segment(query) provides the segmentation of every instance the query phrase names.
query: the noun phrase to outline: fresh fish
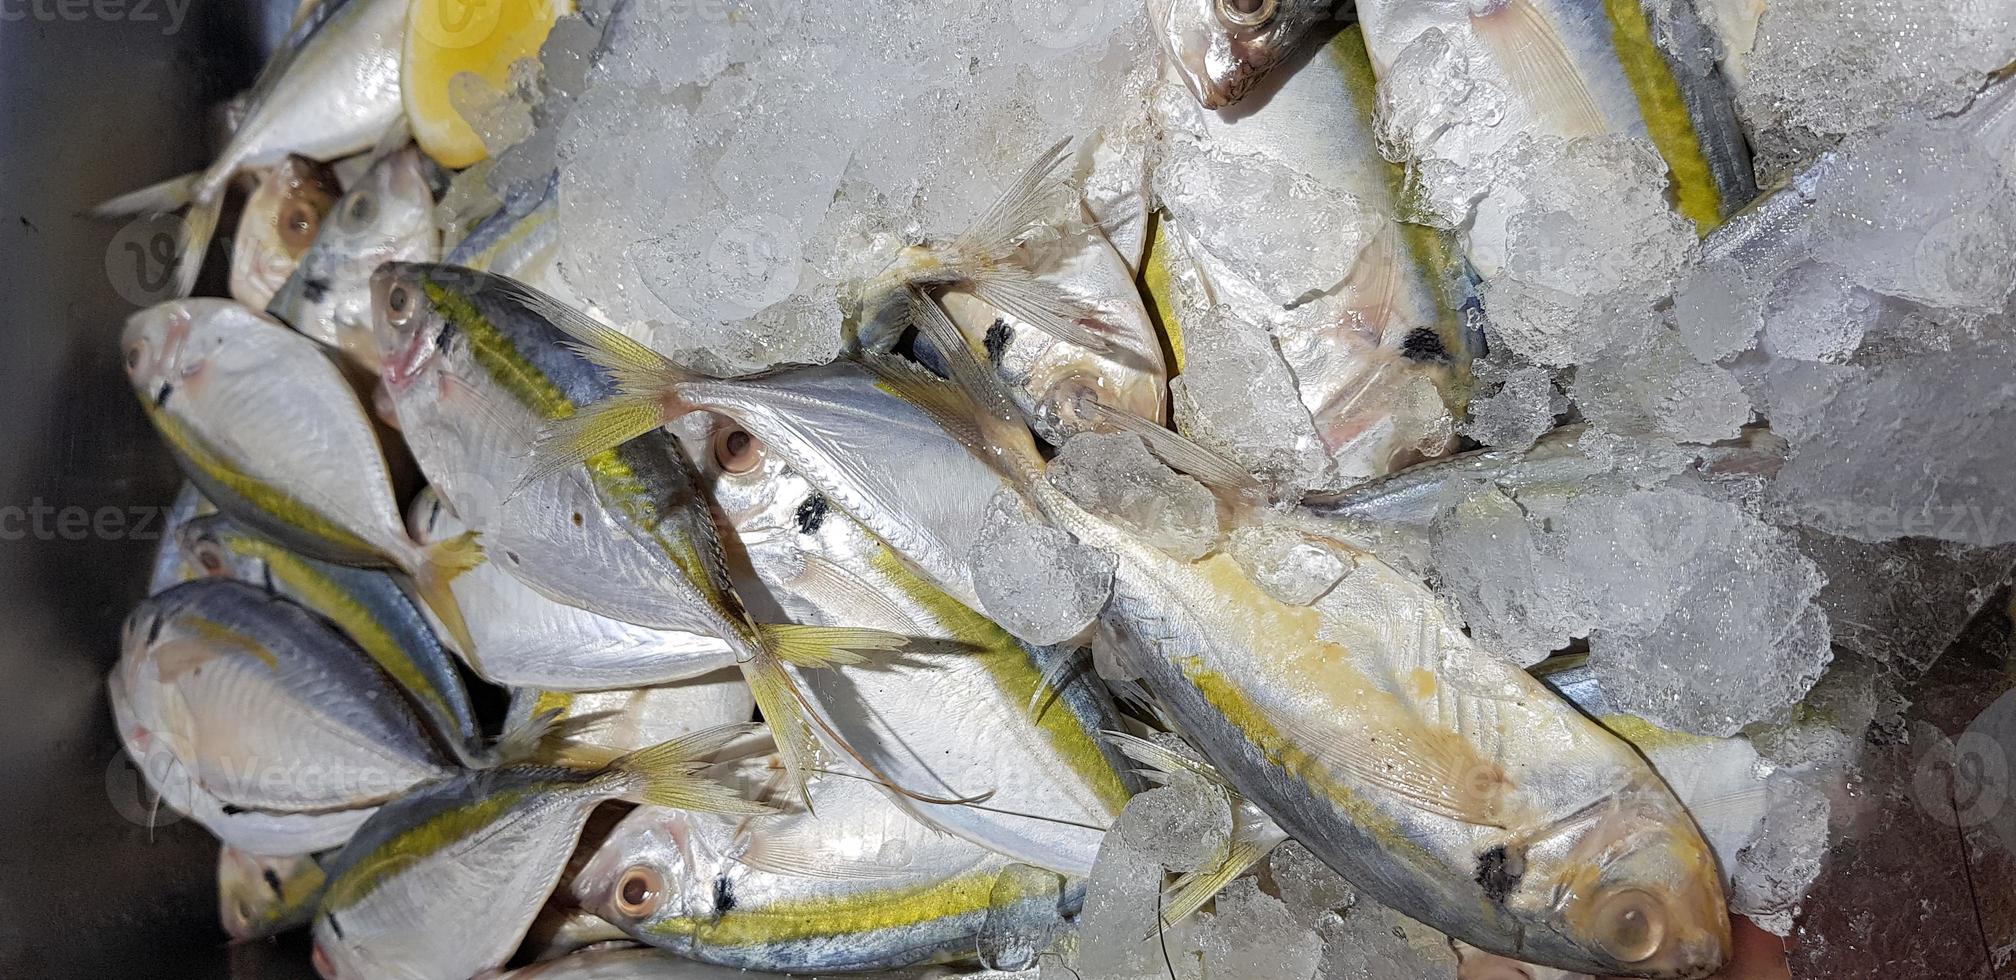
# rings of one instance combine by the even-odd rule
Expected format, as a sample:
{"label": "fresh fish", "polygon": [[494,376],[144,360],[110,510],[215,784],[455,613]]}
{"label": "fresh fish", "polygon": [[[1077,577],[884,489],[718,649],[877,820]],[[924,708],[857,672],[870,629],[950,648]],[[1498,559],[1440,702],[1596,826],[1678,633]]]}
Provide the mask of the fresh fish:
{"label": "fresh fish", "polygon": [[182,582],[202,577],[207,574],[181,549],[177,535],[179,528],[195,517],[216,512],[214,508],[193,484],[185,482],[167,512],[152,568],[147,593],[153,595]]}
{"label": "fresh fish", "polygon": [[908,650],[888,662],[846,671],[793,670],[816,715],[900,786],[945,798],[986,797],[983,805],[905,799],[900,802],[927,823],[1025,863],[1070,875],[1088,874],[1103,836],[1137,786],[1126,761],[1101,735],[1123,722],[1083,649],[1027,646],[911,570],[896,554],[745,431],[725,420],[707,440],[709,490],[770,596],[803,622],[870,626],[913,638]]}
{"label": "fresh fish", "polygon": [[256,173],[258,184],[248,196],[238,220],[231,251],[230,293],[238,301],[254,308],[263,308],[294,270],[298,261],[308,250],[341,190],[333,172],[315,161],[292,154],[277,165]]}
{"label": "fresh fish", "polygon": [[505,192],[498,209],[480,222],[442,258],[445,263],[499,274],[524,282],[558,299],[572,303],[565,284],[556,271],[559,252],[558,192],[559,174],[557,170],[542,181],[514,185]]}
{"label": "fresh fish", "polygon": [[357,184],[345,193],[296,268],[267,303],[253,304],[322,344],[340,351],[348,358],[374,374],[378,367],[377,348],[372,335],[371,274],[386,261],[433,261],[440,252],[440,236],[434,221],[434,200],[428,174],[429,164],[416,146],[409,145],[376,161]]}
{"label": "fresh fish", "polygon": [[319,851],[340,847],[376,811],[375,807],[307,813],[270,812],[229,805],[202,787],[178,757],[170,740],[156,735],[153,721],[143,724],[133,707],[134,695],[124,663],[115,666],[108,680],[109,701],[115,725],[127,753],[157,797],[157,804],[194,820],[227,846],[257,855],[284,857],[304,851]]}
{"label": "fresh fish", "polygon": [[[1116,559],[1113,597],[1101,617],[1119,642],[1119,658],[1142,681],[1176,725],[1233,786],[1312,852],[1380,902],[1476,946],[1546,965],[1608,975],[1695,978],[1714,972],[1729,954],[1729,921],[1714,856],[1678,800],[1632,748],[1575,710],[1508,659],[1476,646],[1424,585],[1373,556],[1308,531],[1309,543],[1331,549],[1351,570],[1314,606],[1292,606],[1268,596],[1224,553],[1185,563],[1079,508],[1043,478],[1043,460],[970,348],[950,358],[960,385],[983,396],[980,444],[1055,525]],[[1163,452],[1222,488],[1235,512],[1252,506],[1230,492],[1245,477],[1229,464],[1156,427],[1133,426]],[[956,330],[941,315],[926,321],[927,334],[957,344]]]}
{"label": "fresh fish", "polygon": [[[735,665],[735,654],[726,642],[709,635],[639,626],[556,601],[532,589],[495,562],[486,562],[455,578],[450,587],[467,620],[482,657],[470,666],[487,680],[500,685],[558,691],[645,687],[696,678]],[[415,539],[425,544],[452,539],[469,530],[430,488],[421,492],[409,508],[409,526]]]}
{"label": "fresh fish", "polygon": [[[1161,308],[1180,336],[1236,330],[1279,352],[1320,445],[1299,452],[1299,467],[1319,486],[1343,486],[1449,452],[1467,400],[1475,343],[1466,324],[1459,257],[1450,236],[1400,221],[1402,170],[1378,155],[1374,136],[1375,84],[1355,26],[1323,38],[1304,58],[1267,77],[1237,110],[1202,110],[1165,79],[1152,101],[1164,141],[1154,186],[1166,213],[1153,254],[1171,287]],[[1254,196],[1299,199],[1296,209],[1254,205]],[[1321,216],[1315,236],[1306,230],[1311,212]],[[1215,405],[1202,401],[1195,407],[1208,415]]]}
{"label": "fresh fish", "polygon": [[892,803],[872,782],[842,774],[822,775],[810,784],[818,815],[798,811],[740,819],[654,807],[639,808],[622,821],[573,881],[574,898],[635,938],[688,958],[725,967],[806,975],[883,970],[975,955],[979,933],[993,907],[1028,906],[1026,914],[1062,918],[1082,902],[1082,883],[1061,883],[1055,874],[1005,874],[1013,863],[961,839],[937,833]]}
{"label": "fresh fish", "polygon": [[[1374,68],[1383,78],[1408,47],[1438,32],[1454,58],[1467,66],[1469,84],[1495,90],[1501,103],[1491,124],[1465,127],[1465,144],[1457,149],[1469,163],[1484,163],[1521,136],[1579,137],[1618,133],[1650,139],[1670,168],[1677,207],[1704,235],[1756,194],[1754,175],[1726,82],[1705,58],[1669,56],[1655,44],[1655,22],[1642,3],[1593,0],[1490,0],[1482,3],[1420,2],[1416,0],[1363,0],[1356,8]],[[1470,257],[1480,275],[1490,279],[1502,263],[1509,201],[1505,192],[1493,190],[1480,201],[1470,231]]]}
{"label": "fresh fish", "polygon": [[297,554],[241,528],[218,514],[192,520],[177,531],[182,548],[205,573],[252,584],[299,604],[334,624],[399,685],[426,718],[437,736],[466,764],[481,765],[490,759],[461,678],[448,651],[439,642],[422,609],[392,576],[380,571],[331,564]]}
{"label": "fresh fish", "polygon": [[398,569],[411,579],[419,595],[448,628],[448,640],[467,656],[475,653],[448,585],[454,576],[483,558],[471,535],[423,547],[406,535],[382,450],[369,420],[341,369],[312,342],[229,300],[195,298],[162,303],[129,317],[122,341],[127,372],[147,414],[170,447],[188,478],[232,520],[301,554],[337,564]]}
{"label": "fresh fish", "polygon": [[1241,101],[1268,72],[1296,53],[1305,38],[1341,16],[1338,0],[1147,0],[1149,21],[1167,56],[1167,61],[1203,109],[1222,109]]}
{"label": "fresh fish", "polygon": [[[1007,189],[972,233],[951,240],[907,247],[887,270],[863,289],[872,319],[859,333],[862,348],[882,354],[893,348],[908,320],[899,310],[912,286],[942,286],[944,308],[974,343],[982,345],[1018,403],[1045,439],[1057,445],[1085,425],[1077,414],[1080,398],[1090,397],[1115,408],[1160,421],[1164,414],[1167,375],[1157,331],[1143,304],[1130,263],[1108,239],[1100,223],[1060,171],[1069,160],[1061,143]],[[1061,334],[1057,322],[1067,322],[1097,342]],[[986,245],[989,235],[1017,244]]]}
{"label": "fresh fish", "polygon": [[226,845],[220,851],[217,876],[220,920],[227,934],[236,940],[243,941],[266,938],[309,923],[328,878],[313,854],[272,857],[251,854]]}
{"label": "fresh fish", "polygon": [[121,667],[114,679],[137,727],[164,744],[204,792],[233,807],[282,812],[308,812],[358,808],[382,802],[419,783],[445,775],[457,766],[392,680],[332,626],[297,605],[238,581],[206,580],[183,584],[141,603],[126,622]]}
{"label": "fresh fish", "polygon": [[689,680],[638,689],[571,692],[522,688],[514,690],[506,727],[529,724],[538,717],[551,716],[553,727],[573,742],[629,752],[705,729],[749,721],[754,711],[753,696],[737,671],[726,669]]}
{"label": "fresh fish", "polygon": [[486,550],[509,572],[547,597],[637,625],[707,634],[729,643],[794,777],[801,785],[816,763],[817,743],[785,664],[830,665],[860,661],[860,650],[891,649],[902,639],[866,630],[755,624],[733,589],[716,529],[686,456],[649,414],[633,412],[622,421],[624,446],[559,456],[531,466],[534,441],[546,425],[576,431],[558,438],[563,447],[579,444],[582,421],[607,422],[609,416],[577,416],[576,410],[616,394],[621,367],[588,358],[569,346],[556,321],[599,324],[512,280],[455,267],[390,263],[373,276],[376,319],[384,378],[409,445],[440,496],[472,527],[484,534]]}
{"label": "fresh fish", "polygon": [[[587,951],[525,967],[502,976],[497,980],[789,980],[778,974],[756,973],[708,964],[670,955],[655,949],[624,948]],[[880,980],[1036,980],[1036,972],[972,971],[937,968],[877,973]]]}
{"label": "fresh fish", "polygon": [[505,963],[558,881],[592,809],[610,799],[742,815],[768,811],[697,774],[709,754],[752,725],[712,729],[620,757],[601,768],[522,766],[462,772],[421,788],[382,808],[329,865],[330,884],[314,921],[314,966],[328,980],[397,977],[413,980],[462,980]]}
{"label": "fresh fish", "polygon": [[290,153],[328,162],[373,147],[403,118],[400,72],[408,5],[400,0],[325,0],[290,37],[286,46],[265,66],[248,100],[243,118],[219,156],[206,168],[104,202],[93,213],[103,217],[189,208],[178,236],[177,295],[187,296],[194,287],[230,181],[240,172],[279,163]]}

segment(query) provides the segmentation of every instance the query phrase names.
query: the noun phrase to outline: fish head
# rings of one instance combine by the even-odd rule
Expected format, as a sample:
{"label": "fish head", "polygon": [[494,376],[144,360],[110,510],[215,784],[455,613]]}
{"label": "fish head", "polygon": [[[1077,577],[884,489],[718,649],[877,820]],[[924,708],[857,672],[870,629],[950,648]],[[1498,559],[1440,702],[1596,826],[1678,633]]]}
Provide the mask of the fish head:
{"label": "fish head", "polygon": [[451,294],[437,278],[445,270],[428,265],[389,261],[379,266],[371,276],[371,301],[374,345],[385,387],[396,396],[416,388],[416,382],[443,369],[443,354],[457,333],[451,318],[437,301]]}
{"label": "fish head", "polygon": [[765,577],[793,578],[805,552],[818,549],[809,539],[829,526],[829,504],[813,485],[759,439],[732,420],[716,416],[703,441],[688,441],[688,452],[695,457],[701,481],[752,568]]}
{"label": "fish head", "polygon": [[200,329],[203,320],[219,305],[236,306],[222,300],[203,298],[171,300],[137,312],[128,319],[121,338],[123,365],[136,392],[147,402],[160,407],[177,388],[199,382],[212,354],[222,347],[227,336],[219,331]]}
{"label": "fish head", "polygon": [[729,867],[729,862],[709,845],[710,835],[701,832],[703,822],[729,819],[647,804],[626,816],[572,880],[573,897],[580,905],[631,935],[677,934],[677,923],[714,918],[714,883]]}
{"label": "fish head", "polygon": [[1258,81],[1297,49],[1303,39],[1333,16],[1334,0],[1148,0],[1150,21],[1173,66],[1197,100],[1206,109],[1221,109],[1239,102]]}
{"label": "fish head", "polygon": [[276,932],[324,882],[324,873],[312,856],[271,857],[251,854],[226,845],[220,851],[217,876],[220,919],[227,933],[237,940],[259,939]]}
{"label": "fish head", "polygon": [[231,294],[257,306],[266,303],[296,268],[299,260],[310,249],[328,212],[340,195],[340,186],[332,170],[325,165],[305,157],[290,155],[279,164],[258,173],[258,184],[246,200],[234,239],[231,258]]}
{"label": "fish head", "polygon": [[246,533],[220,515],[211,514],[191,519],[175,530],[176,545],[188,562],[207,576],[257,583],[265,581],[264,562],[243,545],[247,542]]}
{"label": "fish head", "polygon": [[376,367],[379,350],[373,339],[372,277],[382,263],[397,261],[430,261],[439,256],[439,243],[433,215],[434,201],[425,158],[416,147],[410,146],[378,160],[332,208],[313,244],[267,306],[267,311],[303,332],[354,357],[367,366]]}
{"label": "fish head", "polygon": [[1520,859],[1524,869],[1505,907],[1525,921],[1523,957],[1605,975],[1694,980],[1713,974],[1728,959],[1732,946],[1730,920],[1717,861],[1689,815],[1663,785],[1637,783],[1565,824],[1561,831],[1528,845]]}

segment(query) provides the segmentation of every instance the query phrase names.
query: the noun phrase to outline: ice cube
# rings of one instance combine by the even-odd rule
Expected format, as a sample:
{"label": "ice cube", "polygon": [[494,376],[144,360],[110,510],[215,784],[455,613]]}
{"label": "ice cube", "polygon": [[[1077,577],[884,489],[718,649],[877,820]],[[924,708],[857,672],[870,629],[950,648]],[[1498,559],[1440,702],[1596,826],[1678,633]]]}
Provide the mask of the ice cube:
{"label": "ice cube", "polygon": [[1178,428],[1190,438],[1233,459],[1272,485],[1278,496],[1293,497],[1330,481],[1330,462],[1289,371],[1268,335],[1241,323],[1229,310],[1216,310],[1206,319],[1186,318],[1184,373],[1170,382]]}
{"label": "ice cube", "polygon": [[2012,566],[2016,566],[2016,544],[1977,549],[1950,542],[1912,537],[1872,544],[1807,529],[1801,536],[1803,548],[1828,580],[1820,601],[1834,627],[1834,642],[1877,661],[1921,671],[1930,667],[1958,636],[1991,595],[2009,581]]}
{"label": "ice cube", "polygon": [[1238,527],[1228,536],[1227,551],[1241,566],[1253,582],[1275,599],[1293,605],[1310,605],[1334,587],[1348,571],[1345,561],[1333,551],[1310,542],[1306,536],[1292,528],[1274,524],[1257,524]]}
{"label": "ice cube", "polygon": [[1726,370],[1694,359],[1670,332],[1661,330],[1633,350],[1610,352],[1579,366],[1571,392],[1586,419],[1594,425],[1620,435],[1651,436],[1675,442],[1708,443],[1734,436],[1751,415],[1750,402],[1739,381]]}
{"label": "ice cube", "polygon": [[1567,399],[1556,389],[1553,371],[1516,360],[1507,355],[1489,357],[1475,365],[1478,390],[1469,403],[1468,419],[1462,427],[1462,433],[1488,446],[1517,449],[1529,446],[1542,434],[1553,428],[1556,416],[1568,408]]}
{"label": "ice cube", "polygon": [[1352,905],[1357,894],[1348,882],[1299,843],[1291,840],[1282,843],[1270,853],[1267,860],[1268,876],[1289,912],[1303,926],[1314,927]]}
{"label": "ice cube", "polygon": [[1736,857],[1729,894],[1730,907],[1776,935],[1789,935],[1795,918],[1809,888],[1820,871],[1828,849],[1830,804],[1827,795],[1790,772],[1777,772],[1767,780],[1765,811],[1753,841]]}
{"label": "ice cube", "polygon": [[1320,932],[1327,945],[1316,976],[1323,980],[1449,980],[1457,975],[1458,962],[1446,936],[1363,895],[1341,918],[1324,924]]}
{"label": "ice cube", "polygon": [[1048,480],[1081,506],[1134,532],[1151,544],[1184,561],[1198,559],[1212,550],[1219,536],[1215,497],[1194,478],[1176,473],[1156,458],[1138,436],[1130,434],[1085,432],[1071,437],[1047,469]]}
{"label": "ice cube", "polygon": [[1208,980],[1308,980],[1315,972],[1323,951],[1323,941],[1309,925],[1297,921],[1283,901],[1262,892],[1253,878],[1241,876],[1216,895],[1212,912],[1199,913],[1196,941],[1201,953],[1202,974]]}
{"label": "ice cube", "polygon": [[1855,351],[1881,311],[1875,295],[1851,282],[1843,271],[1822,263],[1806,262],[1785,271],[1772,287],[1765,305],[1765,336],[1772,354],[1803,360],[1844,363]]}
{"label": "ice cube", "polygon": [[1013,492],[1004,489],[992,504],[971,553],[975,589],[990,618],[1026,642],[1042,645],[1060,643],[1080,635],[1099,613],[1110,593],[1115,563],[1102,551],[1081,544],[1064,531],[1034,522]]}
{"label": "ice cube", "polygon": [[[1224,793],[1199,778],[1185,774],[1166,785],[1134,795],[1104,838],[1088,880],[1075,962],[1058,962],[1063,969],[1055,976],[1092,977],[1139,980],[1168,976],[1173,965],[1179,978],[1196,977],[1196,957],[1183,954],[1198,923],[1195,918],[1166,930],[1159,926],[1165,868],[1201,865],[1223,852],[1232,817]],[[1045,962],[1045,977],[1053,964]],[[1179,954],[1165,958],[1164,950]]]}
{"label": "ice cube", "polygon": [[1675,294],[1674,316],[1682,343],[1695,358],[1706,365],[1753,347],[1762,324],[1760,288],[1745,268],[1731,257],[1716,257],[1705,260],[1692,269]]}
{"label": "ice cube", "polygon": [[1495,85],[1472,76],[1468,55],[1439,28],[1429,28],[1409,43],[1383,72],[1377,85],[1376,133],[1380,151],[1391,162],[1408,164],[1410,192],[1406,197],[1418,212],[1408,217],[1439,228],[1460,228],[1469,218],[1471,209],[1490,187],[1490,160],[1473,157],[1471,147],[1496,145],[1497,140],[1485,138],[1503,117],[1505,98]]}

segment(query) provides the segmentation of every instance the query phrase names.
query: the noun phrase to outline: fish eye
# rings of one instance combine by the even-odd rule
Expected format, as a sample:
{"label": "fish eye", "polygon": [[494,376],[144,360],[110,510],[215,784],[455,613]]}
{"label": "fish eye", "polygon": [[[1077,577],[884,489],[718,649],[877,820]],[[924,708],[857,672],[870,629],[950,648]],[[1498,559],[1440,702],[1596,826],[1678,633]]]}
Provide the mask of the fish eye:
{"label": "fish eye", "polygon": [[664,886],[662,878],[655,870],[643,865],[635,865],[626,870],[619,879],[615,890],[614,905],[617,911],[627,917],[638,919],[649,917],[657,910],[662,901]]}
{"label": "fish eye", "polygon": [[388,322],[395,326],[403,325],[412,317],[412,299],[408,287],[402,284],[395,284],[387,291],[385,302]]}
{"label": "fish eye", "polygon": [[126,368],[129,372],[138,370],[143,354],[143,345],[135,343],[126,349],[124,361]]}
{"label": "fish eye", "polygon": [[1665,937],[1667,917],[1657,898],[1642,888],[1624,888],[1599,898],[1595,918],[1595,940],[1604,951],[1623,963],[1638,963],[1650,958],[1660,950]]}
{"label": "fish eye", "polygon": [[739,475],[755,469],[762,459],[762,443],[745,430],[735,426],[716,435],[713,445],[713,452],[716,463],[726,472]]}
{"label": "fish eye", "polygon": [[1278,0],[1216,0],[1215,6],[1218,18],[1229,28],[1250,29],[1263,26],[1273,18],[1278,8]]}
{"label": "fish eye", "polygon": [[353,227],[360,227],[372,221],[376,214],[375,198],[367,192],[360,192],[353,195],[345,208],[345,222]]}
{"label": "fish eye", "polygon": [[321,217],[315,209],[305,202],[294,202],[281,216],[278,229],[283,244],[298,257],[313,241]]}

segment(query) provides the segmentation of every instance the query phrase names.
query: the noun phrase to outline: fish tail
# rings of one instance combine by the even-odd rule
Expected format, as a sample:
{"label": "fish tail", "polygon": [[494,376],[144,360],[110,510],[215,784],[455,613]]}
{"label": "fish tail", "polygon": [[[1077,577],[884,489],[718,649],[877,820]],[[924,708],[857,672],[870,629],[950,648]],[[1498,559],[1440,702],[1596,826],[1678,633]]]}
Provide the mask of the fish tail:
{"label": "fish tail", "polygon": [[[1032,272],[1023,257],[1023,246],[1035,238],[1060,234],[1060,225],[1076,217],[1078,193],[1060,166],[1069,158],[1070,139],[1054,143],[993,201],[988,209],[968,230],[943,249],[944,257],[963,279],[960,286],[985,303],[1062,341],[1096,352],[1107,352],[1111,346],[1090,324],[1097,321],[1053,283]],[[1059,217],[1069,201],[1070,218]]]}
{"label": "fish tail", "polygon": [[756,815],[774,812],[770,806],[738,796],[730,788],[699,773],[713,762],[711,756],[736,738],[752,732],[759,726],[744,723],[712,727],[621,756],[605,767],[605,773],[618,778],[621,790],[613,795],[632,802],[692,811],[736,815]]}
{"label": "fish tail", "polygon": [[824,667],[858,664],[868,660],[862,651],[894,651],[908,646],[908,638],[901,635],[867,628],[816,626],[795,624],[764,624],[757,627],[767,649],[785,662],[805,667]]}
{"label": "fish tail", "polygon": [[217,226],[223,201],[220,193],[203,193],[202,184],[206,173],[198,170],[115,197],[96,206],[91,212],[94,217],[107,218],[138,214],[158,214],[171,212],[184,207],[188,208],[178,229],[175,253],[179,260],[176,272],[177,296],[187,296],[193,292],[206,253]]}
{"label": "fish tail", "polygon": [[813,727],[810,711],[792,678],[784,669],[782,659],[763,649],[751,659],[740,665],[757,706],[769,728],[776,750],[797,797],[811,813],[813,805],[809,790],[809,779],[818,762],[819,743]]}
{"label": "fish tail", "polygon": [[566,709],[562,707],[549,707],[530,714],[518,723],[508,726],[486,752],[470,762],[477,768],[491,768],[528,760],[539,752],[548,737],[556,733]]}
{"label": "fish tail", "polygon": [[474,665],[477,652],[466,621],[450,587],[456,576],[481,564],[485,557],[476,531],[467,531],[431,544],[424,549],[419,566],[411,572],[418,595],[441,622],[455,648]]}

